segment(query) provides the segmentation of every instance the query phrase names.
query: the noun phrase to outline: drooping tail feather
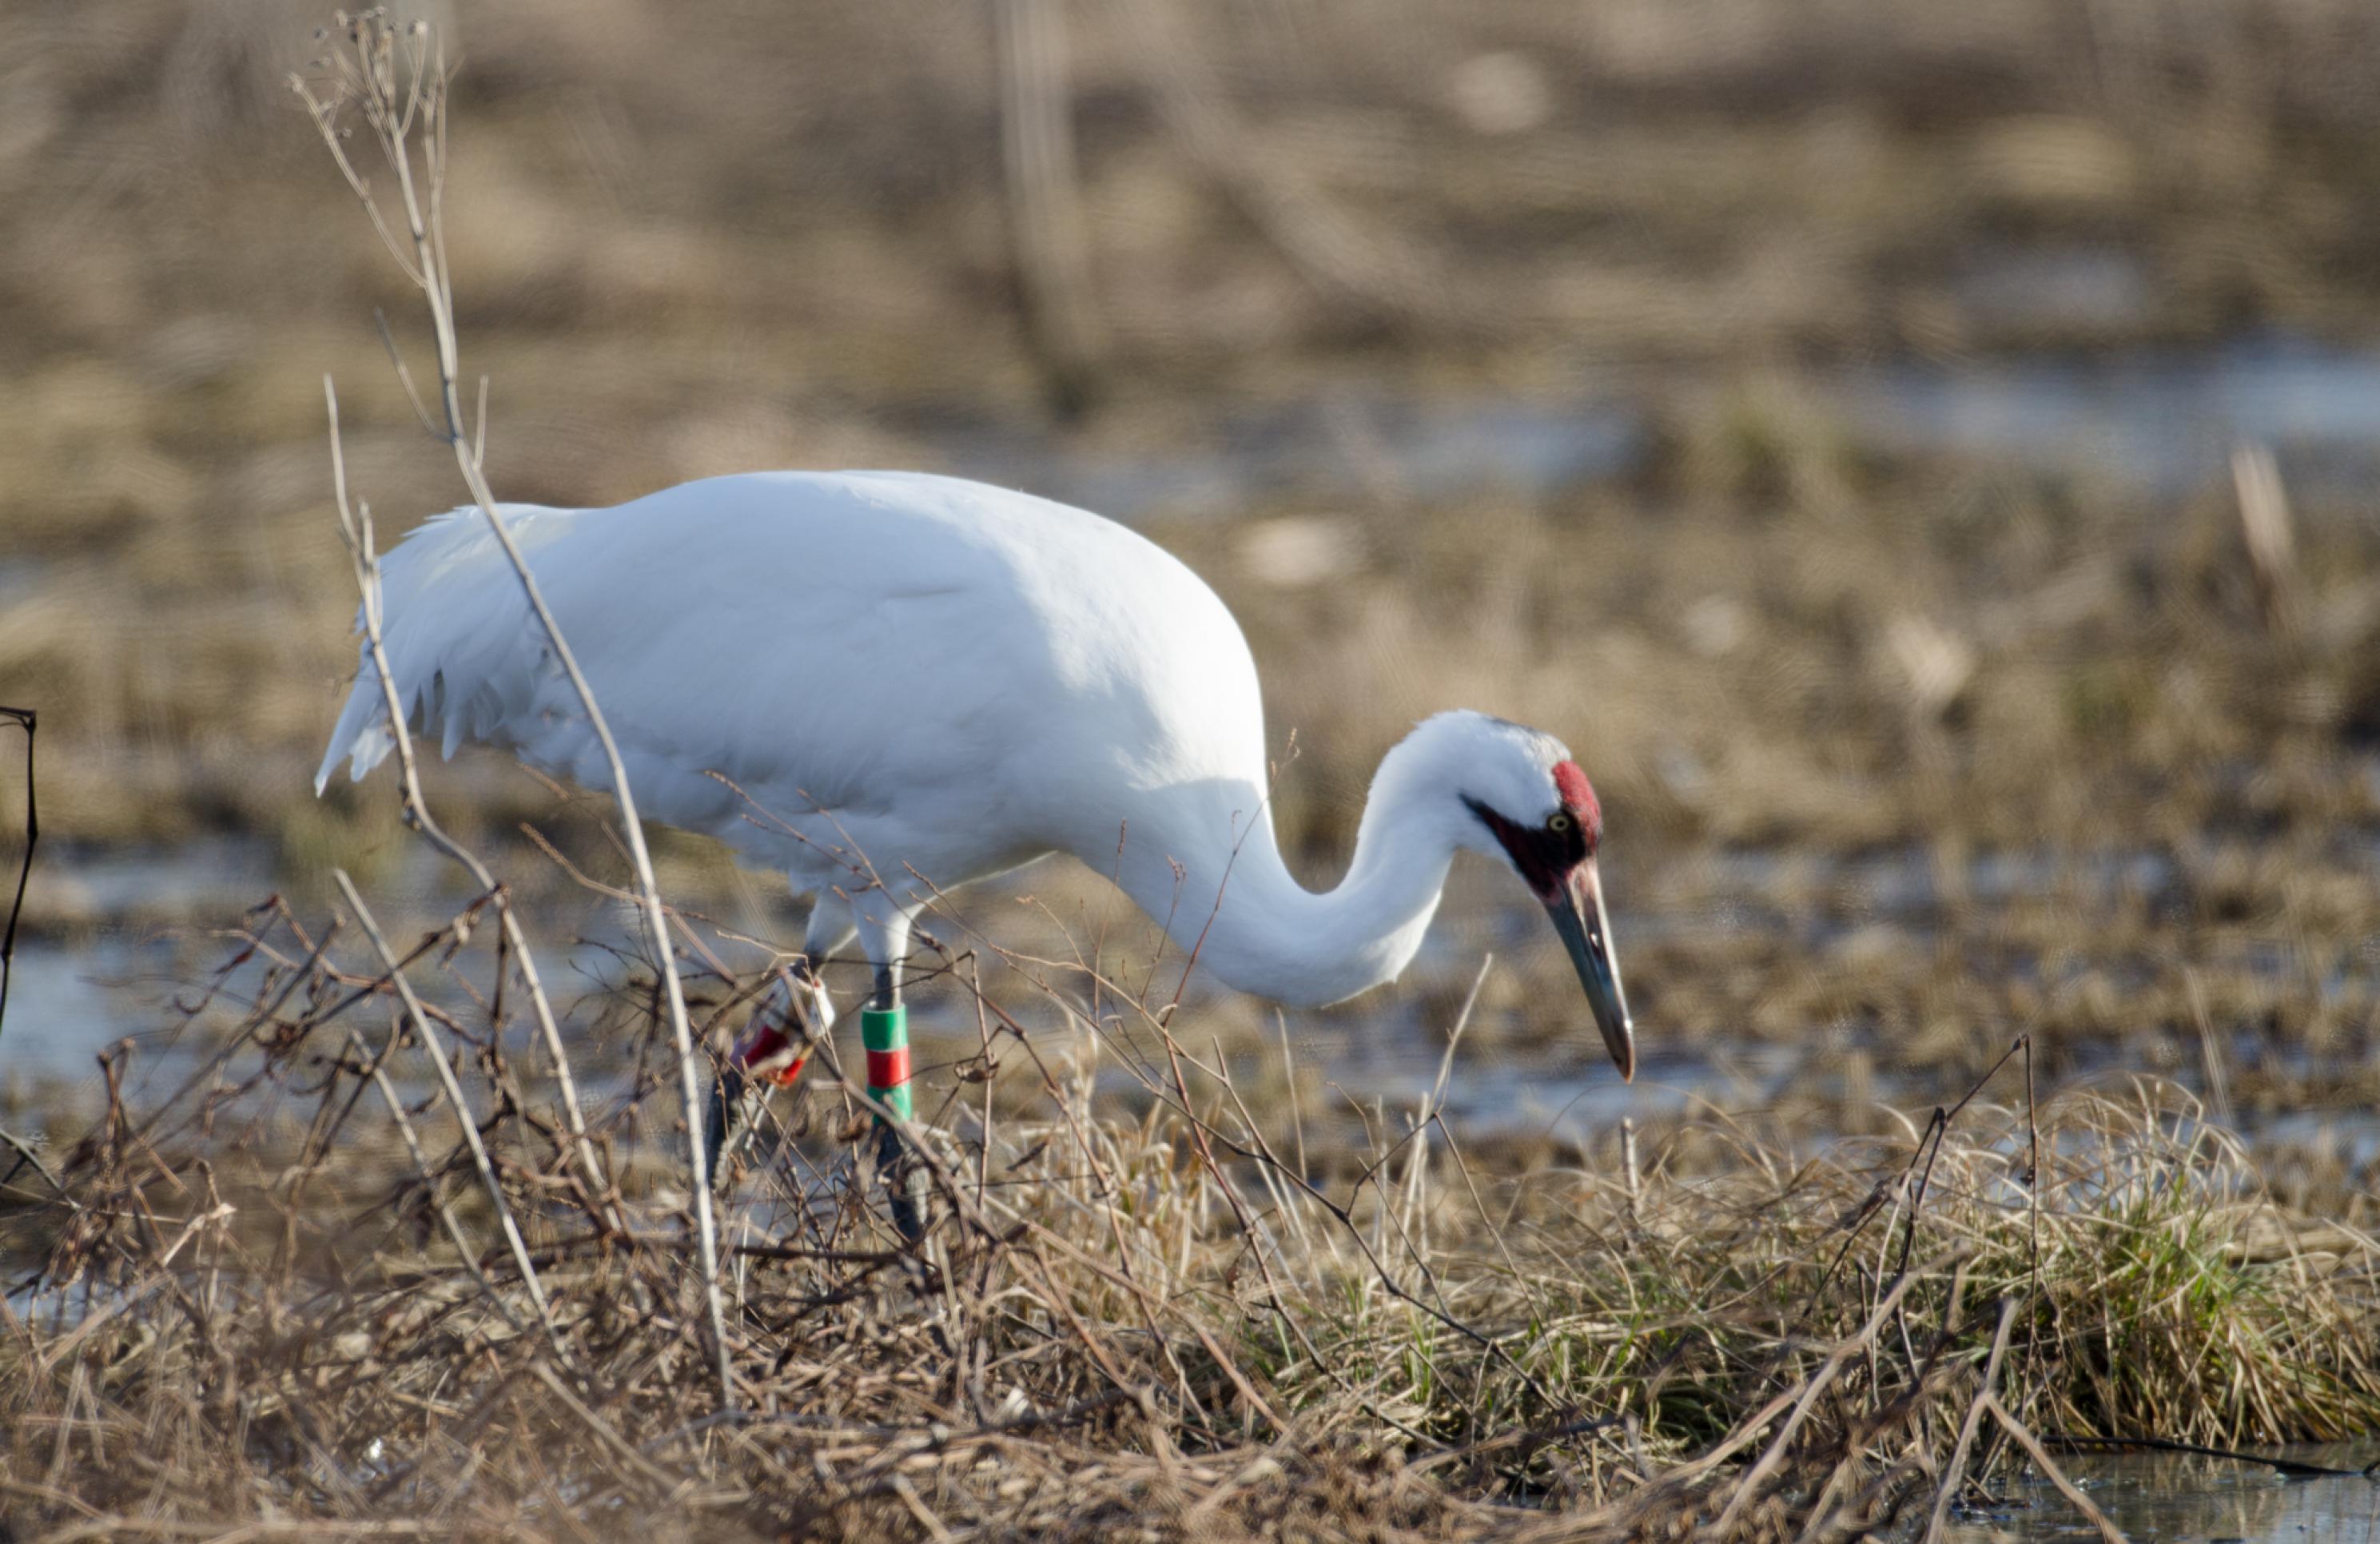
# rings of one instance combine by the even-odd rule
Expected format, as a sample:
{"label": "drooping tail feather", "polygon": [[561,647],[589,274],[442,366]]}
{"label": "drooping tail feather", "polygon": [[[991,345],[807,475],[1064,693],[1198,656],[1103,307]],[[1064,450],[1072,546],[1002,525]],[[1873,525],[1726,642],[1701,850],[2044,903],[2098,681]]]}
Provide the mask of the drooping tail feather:
{"label": "drooping tail feather", "polygon": [[[465,738],[510,744],[525,715],[531,715],[539,687],[556,668],[509,562],[476,506],[431,517],[382,558],[382,636],[392,677],[408,723],[422,734],[438,735],[447,758]],[[395,748],[384,695],[365,642],[358,645],[358,671],[315,778],[315,792],[322,795],[339,760],[348,759],[351,780],[359,781]],[[561,534],[572,511],[502,505],[504,523],[526,554]],[[365,630],[360,606],[355,627]]]}

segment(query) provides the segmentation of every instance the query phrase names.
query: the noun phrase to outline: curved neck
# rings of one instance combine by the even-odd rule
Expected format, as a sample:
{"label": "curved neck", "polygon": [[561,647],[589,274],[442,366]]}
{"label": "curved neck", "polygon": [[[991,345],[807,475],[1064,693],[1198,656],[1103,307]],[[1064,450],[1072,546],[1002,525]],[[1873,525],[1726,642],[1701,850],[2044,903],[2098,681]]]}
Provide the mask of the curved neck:
{"label": "curved neck", "polygon": [[1436,911],[1461,833],[1459,798],[1405,765],[1392,749],[1374,781],[1347,875],[1334,890],[1318,894],[1304,890],[1281,860],[1269,816],[1249,785],[1193,784],[1169,789],[1155,803],[1157,818],[1130,832],[1118,880],[1184,952],[1196,950],[1196,968],[1231,987],[1295,1007],[1334,1003],[1395,979],[1413,958]]}

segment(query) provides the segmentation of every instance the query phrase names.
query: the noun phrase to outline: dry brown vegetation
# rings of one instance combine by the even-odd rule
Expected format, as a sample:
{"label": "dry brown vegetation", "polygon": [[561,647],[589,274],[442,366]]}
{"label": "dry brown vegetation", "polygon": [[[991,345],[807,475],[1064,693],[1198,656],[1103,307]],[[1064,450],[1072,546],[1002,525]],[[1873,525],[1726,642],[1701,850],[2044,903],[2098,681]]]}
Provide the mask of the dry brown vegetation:
{"label": "dry brown vegetation", "polygon": [[[2166,1088],[1965,1106],[1937,1142],[1800,1146],[1782,1134],[1694,1123],[1633,1154],[1576,1154],[1513,1174],[1479,1167],[1436,1116],[1442,1083],[1362,1145],[1312,1154],[1300,1126],[1252,1112],[1229,1062],[1200,1056],[1196,1015],[1154,1015],[1075,972],[983,1008],[980,1044],[923,1075],[938,1222],[921,1248],[902,1248],[865,1184],[856,1090],[830,1066],[745,1181],[730,1234],[735,1414],[713,1399],[670,1091],[674,1058],[648,982],[632,982],[570,1037],[610,1089],[587,1113],[602,1161],[590,1185],[552,1112],[534,1040],[474,997],[497,937],[479,906],[407,951],[424,1016],[405,1010],[385,970],[273,906],[214,984],[217,1057],[171,1096],[108,1107],[46,1186],[22,1174],[4,1219],[9,1258],[38,1262],[0,1324],[0,1401],[12,1436],[0,1480],[20,1536],[707,1537],[1141,1536],[1415,1538],[1848,1538],[1920,1522],[2041,1431],[2144,1431],[2221,1443],[2339,1437],[2380,1417],[2380,1260],[2368,1213],[2333,1223],[2276,1203],[2235,1144]],[[450,1048],[501,1185],[486,1188],[422,1058],[431,1036]],[[740,1019],[762,982],[702,978],[694,1000],[712,1027]],[[1130,1095],[1093,1094],[1101,1066],[1129,1069]],[[524,1240],[504,1246],[497,1194]],[[408,1113],[393,1131],[376,1085]]]}

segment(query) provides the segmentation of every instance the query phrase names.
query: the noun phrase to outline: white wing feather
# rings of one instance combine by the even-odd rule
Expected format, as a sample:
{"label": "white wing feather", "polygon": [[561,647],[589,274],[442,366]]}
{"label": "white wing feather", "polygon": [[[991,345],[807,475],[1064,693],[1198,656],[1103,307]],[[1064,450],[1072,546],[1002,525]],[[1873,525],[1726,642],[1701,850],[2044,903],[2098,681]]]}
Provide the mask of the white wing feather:
{"label": "white wing feather", "polygon": [[[1443,714],[1420,727],[1382,761],[1346,881],[1327,895],[1307,894],[1280,860],[1268,814],[1263,717],[1254,664],[1234,620],[1202,580],[1144,538],[1080,510],[957,480],[906,473],[764,473],[705,480],[605,510],[502,509],[605,714],[644,815],[726,839],[749,859],[784,869],[798,891],[843,891],[861,926],[921,906],[929,894],[1058,849],[1097,865],[1225,980],[1285,1003],[1329,1003],[1395,976],[1420,945],[1456,849],[1493,843],[1466,802],[1478,795],[1521,817],[1554,808],[1558,741],[1478,714]],[[592,789],[609,787],[606,762],[483,515],[467,510],[429,521],[384,559],[384,640],[404,713],[450,753],[465,739],[492,743]],[[343,756],[359,778],[392,748],[382,690],[366,662],[331,739],[317,790]]]}
{"label": "white wing feather", "polygon": [[[1145,539],[1079,509],[956,480],[907,473],[763,473],[704,480],[605,510],[501,509],[606,715],[646,814],[714,835],[802,875],[807,846],[849,840],[879,865],[901,863],[953,883],[1050,849],[1111,846],[1126,793],[1159,786],[1210,788],[1192,819],[1245,817],[1264,776],[1261,710],[1254,667],[1234,620],[1200,579]],[[392,674],[409,719],[450,754],[465,739],[508,747],[537,766],[600,790],[610,784],[598,746],[482,515],[465,509],[428,521],[383,559],[384,636]],[[342,756],[359,778],[392,748],[381,690],[365,660],[317,776],[318,792]]]}

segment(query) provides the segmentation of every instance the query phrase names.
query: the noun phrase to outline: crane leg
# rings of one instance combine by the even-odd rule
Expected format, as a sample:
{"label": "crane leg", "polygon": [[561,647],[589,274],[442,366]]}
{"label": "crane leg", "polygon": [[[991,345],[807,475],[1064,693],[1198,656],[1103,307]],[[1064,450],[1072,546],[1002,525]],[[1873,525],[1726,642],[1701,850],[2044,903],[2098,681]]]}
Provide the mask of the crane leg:
{"label": "crane leg", "polygon": [[902,1128],[911,1115],[910,1057],[897,962],[888,960],[876,965],[873,1003],[862,1015],[869,1096],[897,1118],[876,1118],[876,1164],[885,1182],[889,1206],[896,1229],[907,1243],[921,1239],[926,1229],[927,1175],[911,1152]]}
{"label": "crane leg", "polygon": [[753,1136],[755,1108],[776,1088],[791,1086],[799,1076],[818,1039],[825,1035],[834,1021],[832,1002],[806,957],[781,969],[778,981],[762,999],[714,1082],[705,1125],[708,1171],[715,1186],[723,1184],[723,1166]]}
{"label": "crane leg", "polygon": [[901,1000],[901,963],[910,937],[909,918],[899,911],[856,905],[847,912],[815,907],[807,932],[804,955],[781,974],[780,981],[749,1023],[714,1085],[705,1134],[715,1184],[727,1159],[751,1136],[754,1105],[773,1088],[792,1084],[834,1019],[832,1003],[810,962],[823,956],[856,923],[873,972],[873,992],[861,1015],[870,1098],[892,1118],[876,1117],[866,1166],[883,1176],[891,1218],[903,1239],[914,1243],[925,1234],[929,1175],[915,1155],[913,1141],[904,1130],[911,1112],[910,1062],[905,1008]]}

